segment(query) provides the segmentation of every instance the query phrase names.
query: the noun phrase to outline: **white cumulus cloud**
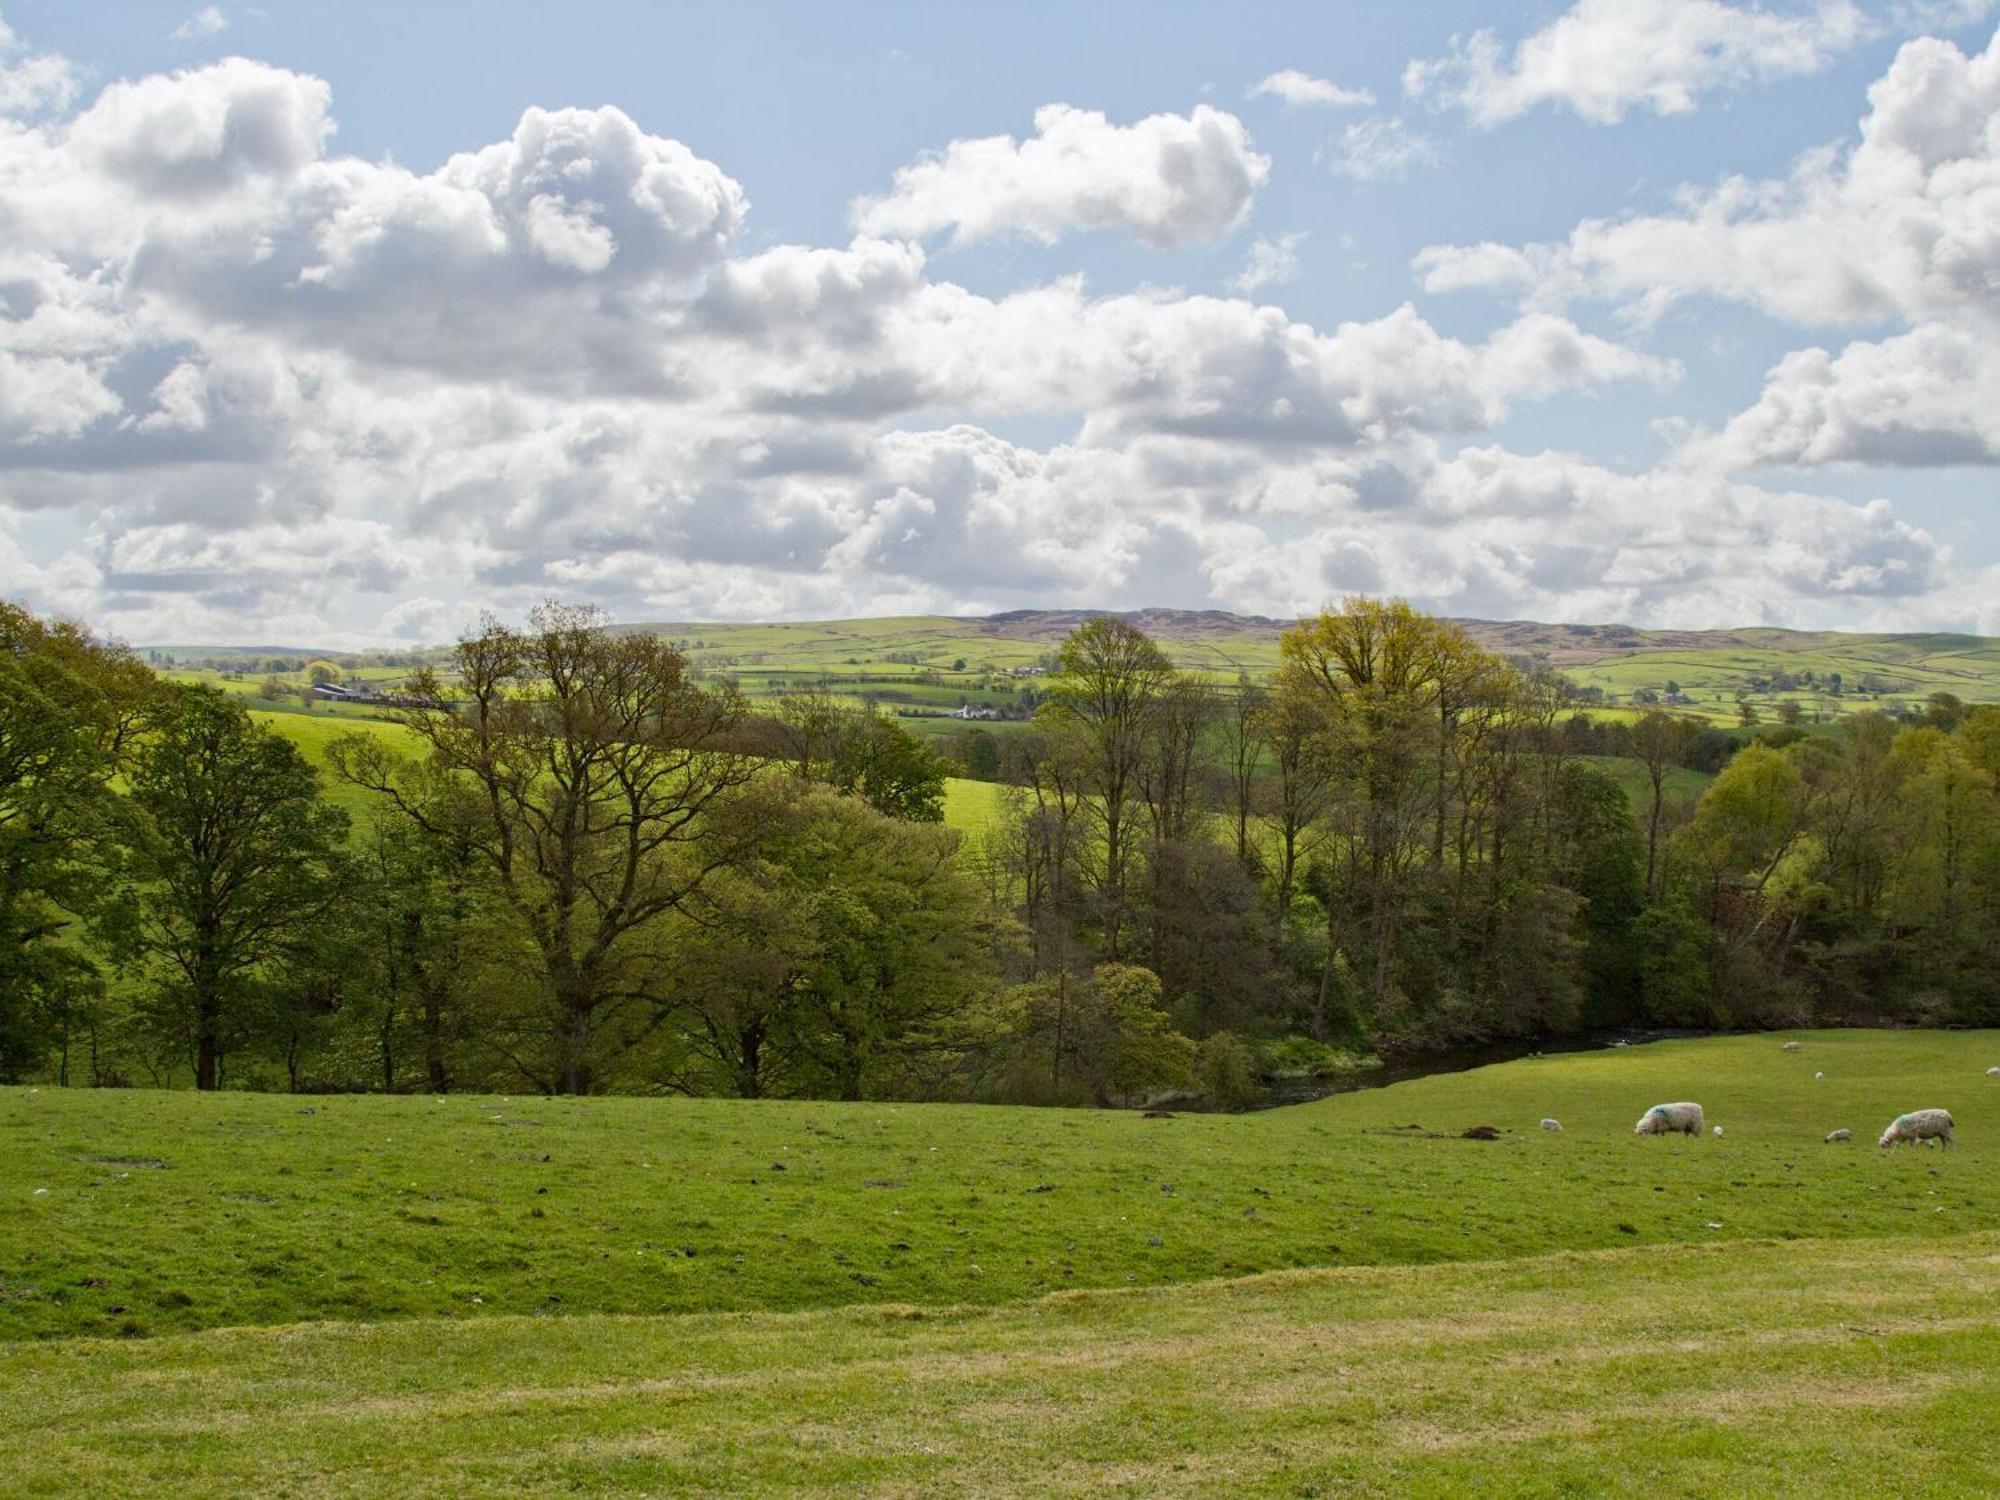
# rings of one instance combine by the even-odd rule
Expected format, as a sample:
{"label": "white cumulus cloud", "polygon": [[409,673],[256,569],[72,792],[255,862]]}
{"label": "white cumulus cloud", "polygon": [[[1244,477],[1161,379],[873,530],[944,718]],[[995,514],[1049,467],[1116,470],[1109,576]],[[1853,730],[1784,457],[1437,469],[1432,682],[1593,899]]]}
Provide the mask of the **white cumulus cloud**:
{"label": "white cumulus cloud", "polygon": [[[2000,590],[1886,505],[1764,489],[1726,471],[1755,463],[1874,462],[1889,434],[1922,430],[1933,454],[1992,438],[1975,396],[1992,378],[1972,317],[1930,318],[1922,336],[1782,363],[1767,383],[1767,407],[1651,469],[1621,473],[1577,454],[1509,452],[1505,424],[1528,403],[1672,388],[1680,367],[1564,311],[1576,297],[1632,294],[1568,247],[1474,246],[1430,274],[1506,285],[1532,305],[1492,326],[1449,331],[1413,305],[1317,324],[1247,297],[1088,283],[1078,274],[974,289],[943,276],[923,241],[1117,228],[1163,248],[1209,241],[1241,224],[1270,168],[1234,117],[1208,108],[1121,125],[1058,107],[1026,142],[960,142],[907,169],[846,244],[746,244],[747,199],[724,168],[614,108],[526,109],[512,128],[425,171],[341,153],[331,88],[320,78],[234,58],[205,68],[137,77],[0,131],[0,589],[139,640],[260,640],[333,645],[438,639],[481,606],[512,612],[550,593],[597,601],[626,619],[753,618],[1173,602],[1281,613],[1356,587],[1396,592],[1453,613],[1694,623],[1964,625],[1990,619]],[[1939,224],[1933,284],[1980,304],[1977,62],[1922,52],[1944,92],[1879,87],[1869,145],[1821,169]],[[1289,233],[1252,244],[1235,285],[1251,292],[1291,276],[1305,240]],[[1927,295],[1878,254],[1874,272],[1913,308]],[[1782,184],[1742,215],[1797,214]]]}
{"label": "white cumulus cloud", "polygon": [[2000,463],[2000,348],[1990,334],[1943,324],[1928,324],[1880,342],[1853,342],[1837,355],[1817,347],[1791,352],[1770,371],[1756,403],[1733,418],[1721,433],[1691,443],[1690,456],[1728,466],[1854,464],[1891,468]]}
{"label": "white cumulus cloud", "polygon": [[884,237],[922,239],[950,230],[954,244],[1009,237],[1053,243],[1073,231],[1123,227],[1148,246],[1164,249],[1216,239],[1241,223],[1269,173],[1270,160],[1253,150],[1248,132],[1235,115],[1201,104],[1186,115],[1159,114],[1128,125],[1115,125],[1099,112],[1050,103],[1035,112],[1036,135],[1020,141],[1008,136],[953,141],[944,151],[899,169],[889,194],[857,200],[850,215],[859,232]]}
{"label": "white cumulus cloud", "polygon": [[1852,0],[1823,0],[1788,8],[1707,0],[1581,0],[1510,49],[1489,29],[1457,40],[1450,56],[1409,63],[1403,80],[1408,95],[1463,110],[1475,123],[1489,127],[1517,118],[1542,105],[1562,105],[1592,124],[1615,124],[1636,108],[1667,116],[1691,112],[1702,95],[1820,71],[1873,30],[1870,19]]}
{"label": "white cumulus cloud", "polygon": [[1990,320],[2000,313],[2000,34],[1970,58],[1948,41],[1927,37],[1903,44],[1887,72],[1871,86],[1857,144],[1807,153],[1784,180],[1725,179],[1714,187],[1685,189],[1674,212],[1581,222],[1566,242],[1510,248],[1490,245],[1429,247],[1417,257],[1416,266],[1430,291],[1482,285],[1548,299],[1591,295],[1632,300],[1636,309],[1654,311],[1682,296],[1701,295],[1750,304],[1777,317],[1811,326],[1971,315]]}

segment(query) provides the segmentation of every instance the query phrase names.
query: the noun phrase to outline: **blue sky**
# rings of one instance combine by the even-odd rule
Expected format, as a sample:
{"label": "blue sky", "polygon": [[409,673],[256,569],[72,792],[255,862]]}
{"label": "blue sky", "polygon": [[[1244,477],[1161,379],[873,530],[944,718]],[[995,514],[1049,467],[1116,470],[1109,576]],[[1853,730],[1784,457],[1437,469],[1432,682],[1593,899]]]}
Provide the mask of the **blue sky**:
{"label": "blue sky", "polygon": [[1999,631],[2000,529],[1989,525],[2000,420],[1975,394],[2000,368],[2000,59],[1988,2],[1597,0],[1527,5],[64,4],[6,0],[0,18],[0,590],[140,639],[436,640],[481,607],[512,613],[545,594],[596,599],[624,618],[739,618],[1084,604],[1301,611],[1352,590],[1398,592],[1454,614]]}

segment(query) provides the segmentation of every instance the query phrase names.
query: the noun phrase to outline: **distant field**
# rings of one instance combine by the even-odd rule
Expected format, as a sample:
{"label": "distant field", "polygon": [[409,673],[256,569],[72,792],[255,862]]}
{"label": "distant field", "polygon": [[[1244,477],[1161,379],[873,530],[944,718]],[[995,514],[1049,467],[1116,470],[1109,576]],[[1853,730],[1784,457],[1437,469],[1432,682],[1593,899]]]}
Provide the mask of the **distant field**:
{"label": "distant field", "polygon": [[[2000,641],[1956,635],[1871,636],[1777,631],[1653,632],[1601,627],[1464,622],[1490,648],[1553,663],[1580,685],[1600,688],[1615,702],[1588,711],[1596,718],[1630,720],[1640,711],[1629,703],[1633,692],[1676,684],[1694,703],[1674,710],[1724,725],[1738,722],[1736,693],[1754,679],[1811,672],[1820,686],[1749,694],[1763,724],[1775,723],[1782,701],[1798,702],[1809,729],[1827,732],[1846,713],[1896,703],[1918,705],[1933,691],[1950,691],[1971,702],[2000,701]],[[824,681],[848,702],[874,704],[935,745],[971,728],[1004,738],[1028,729],[1026,719],[962,720],[955,716],[961,705],[1025,714],[1041,681],[1027,670],[1048,665],[1063,634],[1084,616],[1073,612],[1034,612],[990,619],[927,617],[765,624],[666,623],[625,627],[656,632],[682,645],[700,672],[733,678],[761,709],[776,697]],[[1224,683],[1243,673],[1262,681],[1276,668],[1282,622],[1207,613],[1152,611],[1141,616],[1182,666]],[[259,719],[295,738],[319,759],[333,734],[358,725],[385,733],[368,708],[252,699]],[[994,788],[955,782],[947,794],[947,823],[973,835],[990,825],[1000,804]],[[1623,785],[1635,808],[1646,803],[1643,770],[1632,760],[1589,758]],[[175,670],[180,680],[201,680],[250,698],[262,680],[259,671],[228,679],[217,672]],[[1677,797],[1698,794],[1708,779],[1695,771],[1675,770],[1668,788]],[[364,667],[356,674],[380,683],[400,680],[404,668]],[[334,787],[332,795],[356,812],[367,806],[362,795]],[[1823,690],[1838,672],[1843,692]]]}
{"label": "distant field", "polygon": [[[1967,701],[2000,702],[2000,639],[1950,634],[1871,635],[1758,628],[1703,631],[1641,630],[1615,625],[1550,625],[1527,622],[1459,621],[1478,642],[1505,655],[1548,664],[1623,701],[1635,690],[1678,683],[1695,704],[1685,710],[1721,723],[1736,721],[1735,692],[1778,672],[1811,673],[1820,687],[1753,692],[1750,699],[1767,720],[1785,698],[1799,701],[1804,712],[1836,715],[1893,701],[1919,703],[1933,691],[1951,691]],[[853,680],[854,694],[901,692],[930,705],[1006,702],[998,687],[1033,685],[1016,672],[1048,663],[1063,636],[1088,613],[1046,609],[985,618],[930,616],[770,624],[650,623],[622,627],[656,633],[680,643],[700,671],[733,675],[755,697],[824,678]],[[1278,664],[1278,638],[1289,621],[1198,611],[1148,610],[1134,616],[1186,668],[1223,680],[1266,677]],[[268,648],[166,647],[184,660],[204,652],[229,657],[264,653]],[[363,667],[358,674],[376,681],[401,677],[401,668]],[[235,688],[252,691],[262,674],[253,670]],[[1838,695],[1823,687],[1837,672],[1843,681]]]}
{"label": "distant field", "polygon": [[[408,750],[414,743],[408,731],[392,721],[351,716],[311,715],[251,709],[252,718],[296,743],[314,765],[325,768],[327,750],[334,739],[357,731],[381,737]],[[969,835],[977,835],[998,818],[1004,789],[994,784],[951,778],[946,783],[945,824]],[[329,774],[322,779],[325,795],[357,819],[368,814],[374,801],[370,793],[343,783]]]}
{"label": "distant field", "polygon": [[[1811,1032],[1682,1042],[1526,1060],[1250,1116],[1177,1116],[985,1107],[651,1099],[389,1098],[0,1090],[0,1379],[10,1398],[0,1484],[5,1493],[754,1493],[1978,1495],[1993,1492],[2000,1405],[2000,1088],[2000,1033]],[[1880,1152],[1867,1141],[1895,1111],[1947,1105],[1960,1124],[1957,1150]],[[1724,1137],[1636,1139],[1630,1123],[1652,1101],[1698,1097]],[[1502,1128],[1494,1143],[1458,1138],[1473,1123]],[[1821,1144],[1834,1123],[1854,1128],[1856,1145]]]}
{"label": "distant field", "polygon": [[[1628,803],[1636,814],[1650,806],[1651,786],[1644,763],[1634,758],[1610,756],[1580,756],[1578,761],[1611,777],[1625,792]],[[1668,801],[1674,802],[1698,798],[1714,778],[1709,774],[1683,767],[1671,767],[1663,779],[1663,790]]]}
{"label": "distant field", "polygon": [[[2000,702],[2000,640],[1958,635],[1868,635],[1763,629],[1693,632],[1461,621],[1480,642],[1504,654],[1551,663],[1582,686],[1597,686],[1628,705],[1632,692],[1676,682],[1695,703],[1679,711],[1730,724],[1737,722],[1736,692],[1780,672],[1812,675],[1820,686],[1750,691],[1750,700],[1767,723],[1784,700],[1798,701],[1804,714],[1839,715],[1892,702],[1920,703],[1933,691],[1951,691],[1967,701]],[[983,620],[937,617],[763,625],[667,624],[647,627],[686,643],[697,666],[733,672],[753,694],[773,678],[939,672],[949,701],[984,702],[977,687],[987,674],[1043,662],[1080,613],[1052,611]],[[1278,666],[1278,637],[1287,622],[1183,611],[1149,611],[1140,617],[1183,667],[1226,681],[1243,672],[1261,680]],[[1838,695],[1823,687],[1837,672],[1843,683]]]}

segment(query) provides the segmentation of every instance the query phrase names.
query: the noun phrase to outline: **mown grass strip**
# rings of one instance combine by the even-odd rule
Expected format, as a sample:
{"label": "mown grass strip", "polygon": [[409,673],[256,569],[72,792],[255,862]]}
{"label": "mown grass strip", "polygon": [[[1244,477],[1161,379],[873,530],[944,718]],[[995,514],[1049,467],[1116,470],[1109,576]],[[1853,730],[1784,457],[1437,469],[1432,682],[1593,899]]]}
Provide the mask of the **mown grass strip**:
{"label": "mown grass strip", "polygon": [[1914,1241],[1752,1243],[1530,1258],[1478,1265],[1291,1273],[1146,1292],[1065,1294],[1002,1309],[896,1307],[785,1315],[491,1320],[237,1330],[132,1343],[85,1341],[0,1349],[0,1378],[10,1395],[10,1442],[0,1446],[0,1490],[22,1494],[868,1493],[872,1494],[1977,1495],[2000,1481],[2000,1236],[1982,1233],[1939,1244]]}

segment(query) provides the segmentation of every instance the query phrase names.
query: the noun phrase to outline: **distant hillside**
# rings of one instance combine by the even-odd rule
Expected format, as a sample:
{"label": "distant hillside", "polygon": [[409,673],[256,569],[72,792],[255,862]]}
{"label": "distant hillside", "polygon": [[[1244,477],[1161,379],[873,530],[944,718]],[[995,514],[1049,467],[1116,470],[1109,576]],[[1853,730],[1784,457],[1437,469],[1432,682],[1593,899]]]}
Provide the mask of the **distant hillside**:
{"label": "distant hillside", "polygon": [[[1867,634],[1752,627],[1705,630],[1644,629],[1620,624],[1561,624],[1457,618],[1452,621],[1489,649],[1502,653],[1535,656],[1558,666],[1582,664],[1652,652],[1698,652],[1736,650],[1807,653],[1857,651],[1882,659],[1914,660],[1945,654],[2000,653],[2000,639],[1950,634]],[[1218,611],[1152,608],[1125,612],[1086,610],[1017,610],[969,620],[985,633],[1010,639],[1059,641],[1084,620],[1107,613],[1126,619],[1163,641],[1187,642],[1268,638],[1273,641],[1296,620]]]}
{"label": "distant hillside", "polygon": [[[1714,630],[1650,630],[1627,626],[1463,619],[1455,622],[1493,652],[1556,668],[1585,689],[1597,689],[1606,708],[1637,708],[1655,701],[1720,722],[1735,722],[1741,696],[1766,720],[1792,701],[1810,718],[1830,718],[1862,708],[1920,703],[1933,692],[1948,691],[1969,702],[2000,702],[2000,640],[1955,634],[1868,634],[1755,627]],[[855,680],[856,694],[915,705],[995,704],[983,682],[987,674],[1017,675],[1047,661],[1064,636],[1093,615],[1119,614],[1166,644],[1183,666],[1222,676],[1267,674],[1277,665],[1279,638],[1294,620],[1216,611],[1153,608],[1134,611],[1019,610],[981,617],[932,616],[748,625],[669,623],[635,626],[679,640],[701,668],[734,673],[754,695],[813,674]],[[903,691],[894,676],[927,678]]]}
{"label": "distant hillside", "polygon": [[[1833,718],[1857,709],[1921,704],[1933,692],[1948,691],[1969,702],[2000,702],[2000,640],[1957,634],[1867,634],[1752,627],[1717,630],[1647,630],[1629,626],[1469,620],[1456,621],[1479,643],[1506,656],[1559,669],[1605,710],[1632,710],[1657,702],[1720,723],[1735,723],[1744,699],[1765,722],[1795,702],[1807,720]],[[1029,689],[1064,637],[1099,610],[1017,610],[979,617],[925,616],[773,623],[651,622],[620,627],[674,639],[701,672],[732,675],[753,698],[787,691],[805,682],[831,679],[853,697],[872,699],[930,733],[954,732],[961,710],[1001,726],[1024,722],[1034,702]],[[1164,643],[1183,666],[1226,681],[1241,673],[1260,678],[1276,668],[1279,638],[1293,620],[1216,611],[1153,608],[1121,614]],[[317,650],[202,646],[154,648],[182,665],[206,664],[249,677],[263,671],[259,656],[327,657],[371,677],[397,675],[388,663],[434,652],[361,655]]]}

